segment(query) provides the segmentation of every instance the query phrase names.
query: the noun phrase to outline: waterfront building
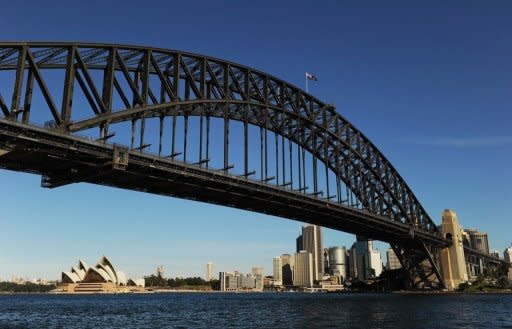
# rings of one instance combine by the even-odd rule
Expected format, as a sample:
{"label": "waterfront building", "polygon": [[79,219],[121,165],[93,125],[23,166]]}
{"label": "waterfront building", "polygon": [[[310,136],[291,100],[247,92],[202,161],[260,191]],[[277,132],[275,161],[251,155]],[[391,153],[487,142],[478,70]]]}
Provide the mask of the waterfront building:
{"label": "waterfront building", "polygon": [[392,270],[399,269],[402,267],[400,262],[395,252],[392,248],[388,248],[386,252],[387,262],[387,266],[385,267],[389,270]]}
{"label": "waterfront building", "polygon": [[321,281],[319,283],[319,288],[323,291],[340,291],[344,289],[343,283],[340,276],[330,276],[332,277],[325,278]]}
{"label": "waterfront building", "polygon": [[288,254],[282,254],[281,256],[282,270],[282,284],[285,286],[292,286],[293,284],[293,274],[294,260],[292,256]]}
{"label": "waterfront building", "polygon": [[[123,291],[127,290],[120,288],[128,286],[128,281],[124,273],[115,269],[111,261],[105,256],[103,256],[94,267],[89,267],[85,262],[81,260],[78,262],[78,266],[72,267],[70,271],[62,272],[61,277],[61,283],[58,288],[60,290],[70,292],[103,292],[108,291],[110,292]],[[131,280],[132,286],[141,287],[141,279],[137,279],[135,280]]]}
{"label": "waterfront building", "polygon": [[312,254],[313,268],[313,280],[317,281],[321,280],[323,273],[323,247],[321,227],[316,225],[303,225],[302,230],[303,250],[307,251]]}
{"label": "waterfront building", "polygon": [[510,263],[512,263],[512,246],[509,247],[504,250],[504,260]]}
{"label": "waterfront building", "polygon": [[144,278],[141,278],[137,279],[128,279],[127,282],[127,286],[144,287],[145,287],[145,280]]}
{"label": "waterfront building", "polygon": [[263,291],[263,278],[260,274],[256,274],[256,275],[252,273],[244,275],[237,271],[232,272],[219,272],[220,291],[230,292],[246,290],[247,291]]}
{"label": "waterfront building", "polygon": [[279,286],[280,286],[283,284],[282,279],[282,260],[280,256],[277,256],[273,258],[273,279],[274,285]]}
{"label": "waterfront building", "polygon": [[92,282],[103,282],[105,283],[110,282],[116,285],[125,286],[127,281],[127,280],[123,272],[117,271],[107,257],[103,256],[95,267],[88,267],[81,259],[79,262],[77,267],[72,267],[70,272],[62,272],[62,282],[65,283]]}
{"label": "waterfront building", "polygon": [[341,276],[341,281],[345,281],[347,277],[346,263],[347,256],[345,247],[329,247],[328,250],[328,274],[336,276]]}
{"label": "waterfront building", "polygon": [[238,290],[238,285],[239,279],[238,281],[239,273],[237,272],[220,272],[219,275],[220,291],[234,291]]}
{"label": "waterfront building", "polygon": [[313,287],[313,280],[314,272],[313,267],[314,267],[312,254],[305,250],[303,250],[295,254],[294,263],[295,264],[293,274],[293,285],[300,287]]}
{"label": "waterfront building", "polygon": [[214,279],[213,268],[213,264],[211,261],[206,264],[206,275],[205,279],[206,281],[210,281]]}
{"label": "waterfront building", "polygon": [[489,254],[489,249],[488,236],[486,232],[481,232],[475,229],[471,228],[466,230],[467,235],[468,233],[469,239],[469,243],[471,247],[472,248],[486,254]]}

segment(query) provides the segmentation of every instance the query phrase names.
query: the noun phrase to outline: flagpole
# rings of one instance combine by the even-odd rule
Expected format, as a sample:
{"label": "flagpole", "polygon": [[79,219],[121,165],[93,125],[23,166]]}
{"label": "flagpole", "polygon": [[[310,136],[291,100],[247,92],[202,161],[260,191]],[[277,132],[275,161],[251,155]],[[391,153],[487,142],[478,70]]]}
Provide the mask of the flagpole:
{"label": "flagpole", "polygon": [[308,88],[308,80],[307,73],[305,73],[306,85],[306,92],[309,93]]}

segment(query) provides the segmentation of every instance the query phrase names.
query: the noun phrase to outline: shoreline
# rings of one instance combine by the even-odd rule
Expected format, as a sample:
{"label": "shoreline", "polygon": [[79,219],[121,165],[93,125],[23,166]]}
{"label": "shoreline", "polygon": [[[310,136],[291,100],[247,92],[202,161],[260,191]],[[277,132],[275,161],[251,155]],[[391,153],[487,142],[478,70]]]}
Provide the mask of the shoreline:
{"label": "shoreline", "polygon": [[270,291],[243,291],[229,292],[213,290],[207,290],[203,291],[199,290],[184,290],[162,289],[158,289],[154,290],[137,291],[123,292],[64,292],[60,291],[38,292],[0,292],[0,296],[11,295],[95,295],[130,295],[134,294],[138,295],[153,294],[186,294],[191,293],[196,294],[200,293],[209,294],[260,294],[264,293],[271,294],[293,293],[310,294],[343,294],[348,295],[352,294],[356,295],[363,294],[385,294],[408,295],[434,295],[438,296],[445,295],[445,296],[452,295],[512,295],[512,290],[494,291],[476,291],[472,292],[456,291],[349,291],[325,292],[316,292],[286,291],[282,292]]}

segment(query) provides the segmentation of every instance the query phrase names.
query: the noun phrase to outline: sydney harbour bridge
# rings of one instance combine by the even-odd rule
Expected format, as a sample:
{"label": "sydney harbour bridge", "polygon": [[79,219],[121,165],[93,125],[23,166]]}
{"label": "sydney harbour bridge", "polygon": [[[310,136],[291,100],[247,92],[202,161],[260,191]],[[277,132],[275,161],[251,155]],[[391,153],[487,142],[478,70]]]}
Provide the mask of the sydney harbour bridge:
{"label": "sydney harbour bridge", "polygon": [[[207,56],[173,50],[121,45],[49,42],[0,42],[0,168],[42,175],[42,187],[54,188],[68,184],[82,182],[111,186],[229,206],[311,223],[390,243],[401,263],[411,288],[444,288],[444,282],[438,259],[439,250],[450,246],[452,241],[444,237],[399,173],[367,137],[336,111],[333,105],[325,103],[295,86],[271,75],[249,67]],[[491,265],[499,261],[466,247],[466,253]]]}

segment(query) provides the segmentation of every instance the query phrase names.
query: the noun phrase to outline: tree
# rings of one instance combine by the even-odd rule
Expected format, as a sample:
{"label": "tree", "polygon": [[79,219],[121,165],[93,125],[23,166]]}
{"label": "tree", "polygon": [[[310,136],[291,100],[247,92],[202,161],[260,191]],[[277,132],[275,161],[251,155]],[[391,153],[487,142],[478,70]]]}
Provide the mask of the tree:
{"label": "tree", "polygon": [[507,276],[500,276],[497,281],[496,284],[497,287],[500,288],[504,289],[512,287],[509,281]]}

